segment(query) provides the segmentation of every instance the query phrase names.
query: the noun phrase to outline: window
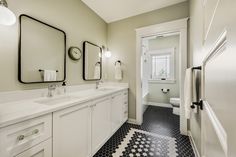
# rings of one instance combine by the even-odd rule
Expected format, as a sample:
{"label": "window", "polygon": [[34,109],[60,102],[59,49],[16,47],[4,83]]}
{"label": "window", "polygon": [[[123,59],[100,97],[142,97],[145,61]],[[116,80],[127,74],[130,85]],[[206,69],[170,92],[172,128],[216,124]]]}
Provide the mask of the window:
{"label": "window", "polygon": [[151,68],[150,75],[150,80],[155,80],[159,81],[166,80],[174,80],[174,48],[170,48],[172,49],[166,49],[153,51],[149,52],[150,56],[150,64]]}
{"label": "window", "polygon": [[154,79],[165,80],[170,78],[170,55],[152,55],[152,62],[151,60],[152,64],[152,75],[151,73],[152,79]]}

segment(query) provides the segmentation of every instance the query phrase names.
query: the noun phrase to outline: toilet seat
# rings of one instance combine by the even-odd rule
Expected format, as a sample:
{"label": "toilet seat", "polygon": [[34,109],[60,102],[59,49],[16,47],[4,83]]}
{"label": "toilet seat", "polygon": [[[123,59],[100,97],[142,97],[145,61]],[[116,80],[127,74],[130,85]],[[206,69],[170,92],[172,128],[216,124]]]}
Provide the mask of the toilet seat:
{"label": "toilet seat", "polygon": [[180,105],[180,98],[170,98],[170,103],[175,107],[179,107]]}

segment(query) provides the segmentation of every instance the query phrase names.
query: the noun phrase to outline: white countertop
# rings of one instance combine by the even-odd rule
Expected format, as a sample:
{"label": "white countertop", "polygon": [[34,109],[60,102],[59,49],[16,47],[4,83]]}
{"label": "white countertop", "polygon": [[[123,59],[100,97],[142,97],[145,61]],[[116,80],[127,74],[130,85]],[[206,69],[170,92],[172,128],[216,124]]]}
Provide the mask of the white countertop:
{"label": "white countertop", "polygon": [[[10,102],[0,103],[0,128],[1,128],[23,121],[44,115],[50,113],[66,108],[72,106],[84,103],[85,102],[91,101],[98,98],[110,95],[123,90],[128,89],[128,86],[114,86],[110,87],[102,87],[105,88],[110,88],[107,90],[97,90],[93,88],[80,90],[78,91],[74,91],[66,94],[60,95],[55,96],[51,98],[44,97],[40,97],[31,99],[27,99],[15,101]],[[52,105],[47,105],[42,103],[42,101],[59,100],[64,100],[62,101]]]}

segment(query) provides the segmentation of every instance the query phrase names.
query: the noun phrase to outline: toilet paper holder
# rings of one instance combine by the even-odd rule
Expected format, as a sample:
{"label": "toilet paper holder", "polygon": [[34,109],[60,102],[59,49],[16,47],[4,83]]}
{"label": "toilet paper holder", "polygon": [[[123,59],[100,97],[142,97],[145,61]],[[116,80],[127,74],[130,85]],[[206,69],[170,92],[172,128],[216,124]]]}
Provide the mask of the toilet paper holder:
{"label": "toilet paper holder", "polygon": [[161,89],[162,92],[166,94],[167,93],[171,90],[170,89],[166,89],[165,91],[165,89]]}

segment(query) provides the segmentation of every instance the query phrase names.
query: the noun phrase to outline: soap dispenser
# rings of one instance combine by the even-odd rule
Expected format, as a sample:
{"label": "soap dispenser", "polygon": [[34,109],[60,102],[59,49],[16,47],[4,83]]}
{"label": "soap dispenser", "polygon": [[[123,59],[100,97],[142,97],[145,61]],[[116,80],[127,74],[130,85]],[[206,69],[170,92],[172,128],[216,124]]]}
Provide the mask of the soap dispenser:
{"label": "soap dispenser", "polygon": [[63,82],[62,86],[64,94],[66,94],[67,90],[66,92],[66,82]]}

